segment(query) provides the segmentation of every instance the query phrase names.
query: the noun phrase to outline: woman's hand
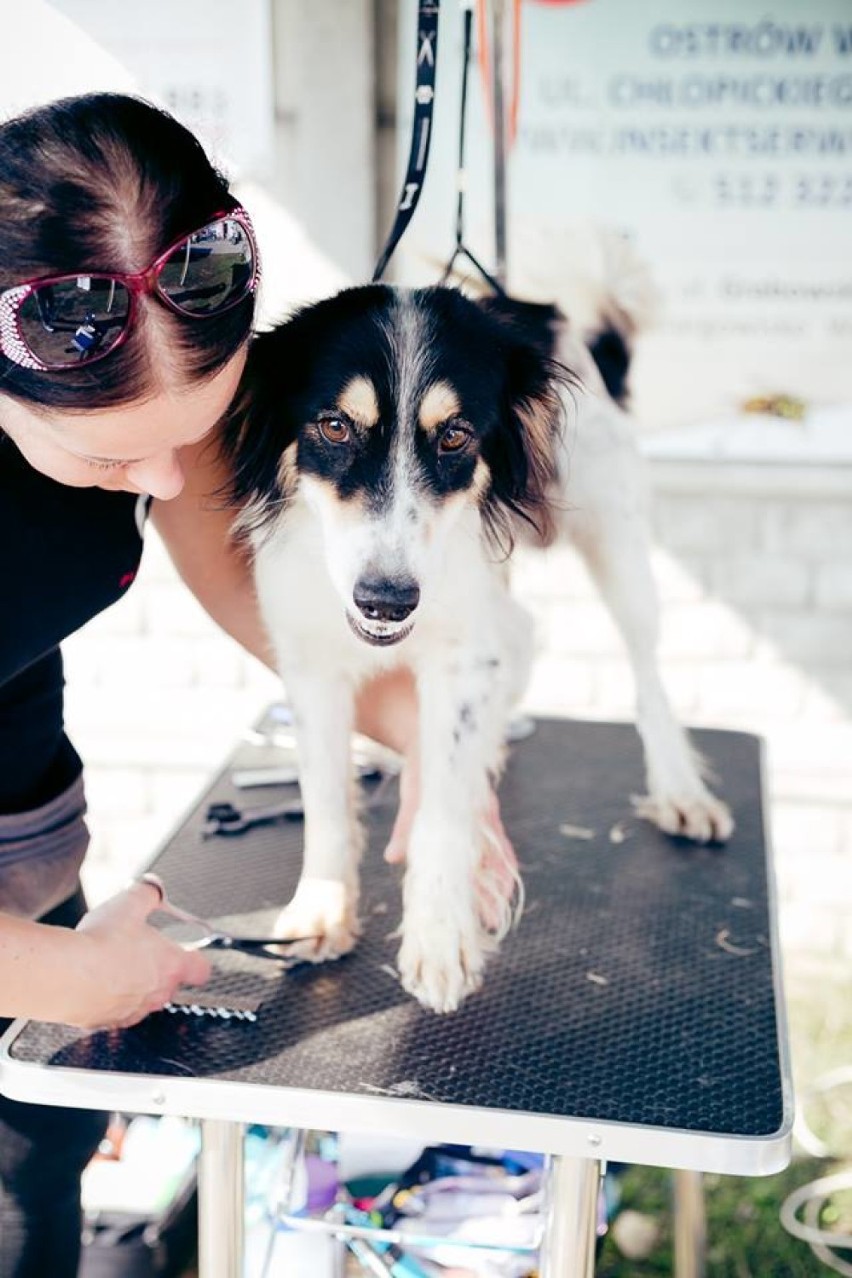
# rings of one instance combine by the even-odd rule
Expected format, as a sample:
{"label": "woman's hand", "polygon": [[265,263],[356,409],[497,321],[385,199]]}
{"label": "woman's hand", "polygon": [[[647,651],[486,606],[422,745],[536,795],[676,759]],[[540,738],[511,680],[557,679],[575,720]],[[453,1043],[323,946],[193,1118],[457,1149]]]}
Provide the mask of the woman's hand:
{"label": "woman's hand", "polygon": [[57,973],[57,985],[68,992],[69,1007],[63,1010],[62,1022],[83,1028],[125,1028],[135,1024],[170,1001],[180,985],[202,985],[211,975],[209,959],[195,951],[186,951],[148,924],[147,919],[161,900],[155,886],[139,882],[87,913],[77,927],[79,964],[70,980],[67,973]]}

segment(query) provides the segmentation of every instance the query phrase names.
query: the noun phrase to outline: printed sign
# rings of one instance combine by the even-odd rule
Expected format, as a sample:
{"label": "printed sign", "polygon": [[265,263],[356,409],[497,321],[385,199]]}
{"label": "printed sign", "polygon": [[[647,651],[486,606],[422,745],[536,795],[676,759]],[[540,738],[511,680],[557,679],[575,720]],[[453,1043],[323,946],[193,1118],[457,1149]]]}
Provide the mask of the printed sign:
{"label": "printed sign", "polygon": [[[517,136],[508,167],[509,281],[522,291],[525,278],[553,269],[553,293],[559,298],[577,220],[614,227],[628,235],[649,265],[663,300],[660,322],[640,347],[636,407],[647,420],[676,422],[733,408],[750,396],[789,394],[814,402],[852,399],[852,8],[847,0],[690,0],[644,5],[632,0],[584,0],[566,5],[528,2],[522,8]],[[432,279],[453,245],[462,18],[453,3],[442,11],[433,153],[424,197],[401,256],[405,279]],[[491,265],[493,154],[483,86],[474,60],[468,118],[468,231],[474,251]],[[414,35],[411,14],[401,30],[401,106],[412,74]]]}

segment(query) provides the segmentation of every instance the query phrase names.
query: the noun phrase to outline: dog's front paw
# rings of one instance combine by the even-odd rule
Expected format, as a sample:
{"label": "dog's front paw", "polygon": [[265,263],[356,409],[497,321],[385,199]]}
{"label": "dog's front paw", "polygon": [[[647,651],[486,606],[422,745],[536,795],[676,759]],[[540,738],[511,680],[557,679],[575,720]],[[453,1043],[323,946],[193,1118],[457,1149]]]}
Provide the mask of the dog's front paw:
{"label": "dog's front paw", "polygon": [[273,925],[273,935],[294,943],[287,946],[287,953],[312,962],[320,962],[338,958],[351,951],[357,941],[359,933],[355,893],[344,884],[336,880],[306,878],[301,880],[293,898],[281,912]]}
{"label": "dog's front paw", "polygon": [[703,786],[689,794],[655,794],[633,798],[634,808],[638,815],[652,822],[666,833],[687,838],[700,843],[725,843],[736,828],[729,807]]}
{"label": "dog's front paw", "polygon": [[486,952],[479,929],[472,917],[469,927],[463,927],[446,914],[418,912],[414,918],[408,911],[403,923],[403,937],[398,959],[402,986],[425,1007],[439,1013],[454,1012],[466,996],[478,989],[481,984]]}

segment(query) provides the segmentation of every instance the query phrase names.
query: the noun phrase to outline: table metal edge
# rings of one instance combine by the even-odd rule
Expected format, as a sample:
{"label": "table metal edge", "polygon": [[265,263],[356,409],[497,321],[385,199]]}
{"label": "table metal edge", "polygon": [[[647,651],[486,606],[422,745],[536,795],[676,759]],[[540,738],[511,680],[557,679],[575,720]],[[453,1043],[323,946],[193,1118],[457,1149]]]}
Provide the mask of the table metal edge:
{"label": "table metal edge", "polygon": [[329,1092],[232,1081],[98,1071],[17,1061],[11,1055],[12,1045],[27,1023],[18,1021],[0,1039],[0,1091],[16,1100],[64,1106],[340,1131],[384,1131],[432,1144],[439,1142],[470,1144],[679,1169],[752,1176],[768,1175],[785,1168],[790,1158],[792,1115],[786,1112],[779,1130],[764,1136],[745,1136],[611,1122],[469,1106],[389,1095]]}

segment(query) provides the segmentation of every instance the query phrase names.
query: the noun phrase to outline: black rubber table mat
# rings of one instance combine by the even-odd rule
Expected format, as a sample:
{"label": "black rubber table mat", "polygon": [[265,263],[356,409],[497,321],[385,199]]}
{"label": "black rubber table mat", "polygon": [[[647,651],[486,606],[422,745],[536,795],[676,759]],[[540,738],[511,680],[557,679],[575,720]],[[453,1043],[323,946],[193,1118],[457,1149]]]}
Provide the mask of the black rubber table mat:
{"label": "black rubber table mat", "polygon": [[[393,973],[401,906],[401,870],[385,865],[381,855],[395,812],[395,791],[369,813],[370,839],[363,867],[363,937],[355,953],[338,962],[281,973],[265,960],[226,958],[219,988],[264,996],[256,1025],[157,1014],[135,1030],[106,1035],[30,1023],[12,1045],[11,1059],[91,1070],[194,1077],[354,1094],[409,1097],[477,1107],[754,1137],[776,1133],[782,1127],[783,1107],[763,813],[760,742],[750,735],[716,731],[694,733],[739,824],[726,848],[701,847],[665,836],[633,815],[628,797],[643,790],[642,750],[632,725],[541,719],[533,736],[514,746],[501,788],[502,812],[522,863],[527,902],[524,917],[487,968],[484,988],[450,1016],[423,1011],[401,988]],[[246,804],[247,793],[234,790],[224,773],[155,862],[174,900],[187,908],[257,932],[296,888],[303,828],[290,824],[257,828],[237,838],[201,839],[202,816],[211,797]],[[288,797],[284,788],[249,794],[248,803]]]}

